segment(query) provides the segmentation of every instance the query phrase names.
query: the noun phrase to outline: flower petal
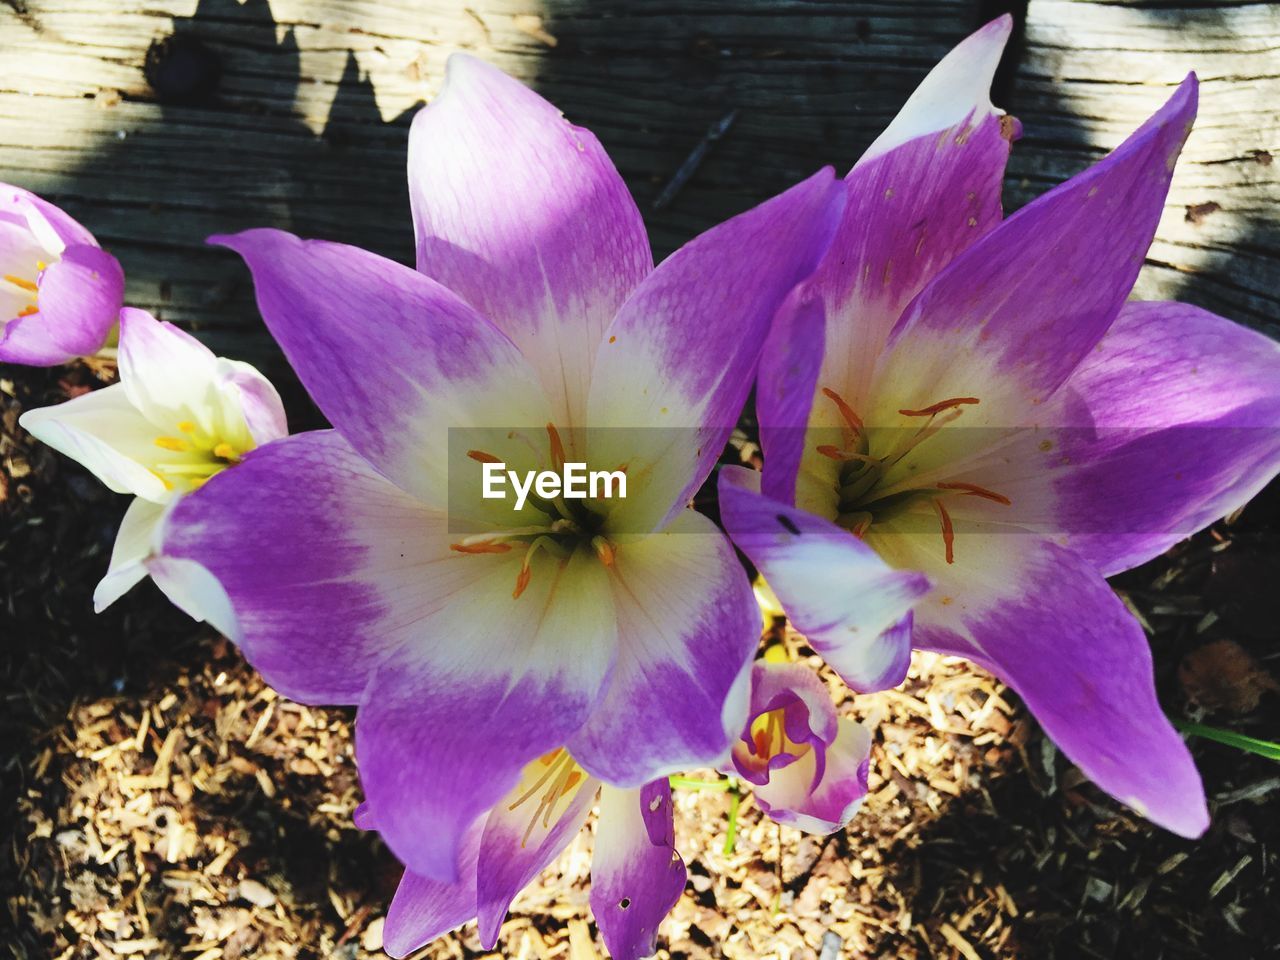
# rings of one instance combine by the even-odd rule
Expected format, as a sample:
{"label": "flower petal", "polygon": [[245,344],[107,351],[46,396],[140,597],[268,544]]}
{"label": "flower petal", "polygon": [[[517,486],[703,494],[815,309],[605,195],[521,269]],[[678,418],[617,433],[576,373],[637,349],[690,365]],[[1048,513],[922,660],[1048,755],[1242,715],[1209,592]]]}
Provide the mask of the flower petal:
{"label": "flower petal", "polygon": [[463,297],[511,337],[538,373],[560,428],[582,427],[592,365],[605,330],[626,297],[653,266],[642,218],[622,179],[594,135],[565,121],[559,110],[523,84],[482,61],[459,53],[448,58],[444,90],[414,119],[409,142],[409,182],[417,243],[418,269]]}
{"label": "flower petal", "polygon": [[43,270],[39,280],[37,312],[9,320],[0,333],[0,361],[47,366],[66,362],[79,356],[91,354],[101,348],[115,322],[123,301],[124,283],[123,271],[116,259],[95,246],[77,245],[68,247],[61,258]]}
{"label": "flower petal", "polygon": [[221,584],[205,567],[191,560],[168,557],[154,552],[145,562],[147,572],[160,590],[175,606],[197,622],[207,622],[225,636],[232,639],[239,635],[239,627],[230,598]]}
{"label": "flower petal", "polygon": [[719,480],[721,516],[734,542],[761,571],[797,630],[805,635],[818,654],[853,688],[864,692],[898,685],[906,675],[911,647],[909,622],[903,623],[915,601],[929,591],[929,580],[919,573],[889,568],[875,552],[848,531],[799,509],[759,494],[759,475],[743,468],[724,467]]}
{"label": "flower petal", "polygon": [[910,527],[906,518],[881,525],[892,529],[869,537],[894,565],[905,564],[926,571],[938,586],[915,609],[915,646],[968,658],[994,673],[1018,692],[1054,742],[1101,788],[1165,828],[1188,837],[1199,836],[1209,824],[1204,791],[1190,754],[1162,711],[1155,695],[1151,650],[1141,627],[1097,572],[1078,555],[1032,533],[1005,527],[955,523],[954,564],[944,562],[941,538]]}
{"label": "flower petal", "polygon": [[892,333],[876,377],[887,389],[874,389],[884,408],[866,411],[874,424],[894,424],[898,407],[920,408],[946,397],[979,397],[982,402],[966,415],[966,425],[1016,425],[1034,420],[1037,406],[1065,381],[1106,332],[1129,295],[1160,217],[1176,158],[1194,120],[1198,88],[1193,74],[1152,118],[1104,160],[1029,204],[955,258],[912,303]]}
{"label": "flower petal", "polygon": [[151,553],[153,536],[165,509],[163,505],[136,497],[130,504],[123,518],[116,537],[107,573],[95,588],[93,599],[95,612],[99,614],[148,575],[144,562]]}
{"label": "flower petal", "polygon": [[[453,293],[413,270],[357,248],[319,241],[304,241],[282,231],[262,229],[210,240],[242,254],[253,273],[259,307],[267,324],[319,408],[353,447],[395,483],[439,510],[448,504],[449,431],[480,427],[501,428],[504,436],[514,428],[532,427],[540,433],[553,416],[534,374],[511,340]],[[520,442],[507,441],[515,449],[486,451],[511,464],[521,461]]]}
{"label": "flower petal", "polygon": [[604,781],[619,786],[636,786],[686,767],[716,765],[740,731],[740,720],[746,708],[749,659],[759,639],[760,615],[749,582],[728,541],[707,517],[686,509],[662,532],[620,543],[612,570],[618,634],[618,660],[608,686],[585,727],[567,744],[582,767]]}
{"label": "flower petal", "polygon": [[658,926],[682,895],[687,875],[685,865],[674,849],[674,826],[669,782],[664,778],[637,789],[603,788],[592,863],[590,903],[593,915],[612,960],[636,960],[654,955]]}
{"label": "flower petal", "polygon": [[255,368],[247,363],[219,358],[218,373],[220,385],[233,387],[238,397],[241,412],[256,447],[288,434],[287,419],[281,398],[273,385]]}
{"label": "flower petal", "polygon": [[[1000,187],[1015,123],[990,104],[989,89],[1012,25],[1010,17],[998,18],[962,42],[929,73],[896,118],[845,178],[849,198],[829,252],[805,286],[808,303],[803,310],[780,311],[761,361],[757,400],[765,459],[764,491],[777,499],[792,503],[795,476],[800,467],[806,425],[841,428],[840,411],[815,391],[821,386],[835,391],[855,410],[866,410],[875,362],[904,307],[952,258],[1000,222]],[[825,477],[837,467],[830,459],[810,457],[804,467]]]}
{"label": "flower petal", "polygon": [[1280,343],[1194,306],[1175,303],[1129,303],[1097,347],[1042,410],[1040,424],[959,478],[993,485],[1011,499],[1010,518],[1068,546],[1108,577],[1149,560],[1180,540],[1247,503],[1280,469]]}
{"label": "flower petal", "polygon": [[480,938],[484,949],[493,949],[510,905],[521,890],[535,879],[567,846],[578,834],[590,813],[600,789],[599,782],[570,767],[565,768],[564,775],[579,778],[550,805],[540,806],[543,793],[559,784],[543,779],[549,775],[556,780],[559,770],[540,759],[527,765],[515,787],[494,806],[486,821],[478,864],[478,917]]}
{"label": "flower petal", "polygon": [[27,190],[7,184],[0,184],[0,217],[7,214],[21,219],[47,252],[55,256],[61,255],[67,247],[77,245],[98,246],[97,242],[89,231],[60,208]]}
{"label": "flower petal", "polygon": [[817,750],[811,751],[794,764],[772,771],[768,784],[752,788],[756,799],[763,811],[774,820],[806,832],[823,835],[843,829],[853,818],[867,794],[871,737],[867,727],[846,718],[839,718],[837,735],[826,749],[821,779],[815,787],[813,781]]}
{"label": "flower petal", "polygon": [[843,200],[843,189],[826,169],[777,197],[702,234],[664,261],[628,300],[609,329],[592,377],[589,411],[592,427],[660,428],[604,430],[598,444],[593,436],[592,463],[628,463],[629,497],[609,518],[620,532],[647,532],[679,513],[705,479],[737,420],[756,370],[760,350],[772,317],[794,286],[813,270],[830,240]]}
{"label": "flower petal", "polygon": [[376,660],[395,644],[394,588],[427,568],[434,559],[429,543],[442,521],[381,476],[334,431],[320,431],[287,438],[250,453],[241,464],[218,474],[196,493],[180,501],[166,523],[162,553],[169,558],[193,561],[208,569],[227,590],[238,622],[229,635],[273,687],[296,701],[357,704]]}
{"label": "flower petal", "polygon": [[469,830],[461,845],[457,881],[450,883],[431,879],[406,870],[402,877],[387,914],[383,934],[383,947],[392,958],[404,958],[439,937],[465,924],[477,915],[477,867],[481,838],[485,822],[482,817]]}
{"label": "flower petal", "polygon": [[154,459],[156,429],[130,402],[123,384],[117,383],[60,404],[27,411],[18,421],[33,436],[84,466],[115,493],[131,493],[155,503],[165,503],[171,496],[163,481],[143,464]]}

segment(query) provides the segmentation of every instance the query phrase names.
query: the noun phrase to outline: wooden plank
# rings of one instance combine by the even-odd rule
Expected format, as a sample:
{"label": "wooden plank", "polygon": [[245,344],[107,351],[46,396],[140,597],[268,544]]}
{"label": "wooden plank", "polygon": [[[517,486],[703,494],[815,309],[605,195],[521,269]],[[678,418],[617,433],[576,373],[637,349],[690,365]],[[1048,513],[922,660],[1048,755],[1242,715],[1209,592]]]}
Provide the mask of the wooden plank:
{"label": "wooden plank", "polygon": [[[51,195],[88,224],[126,265],[131,302],[202,329],[216,347],[258,359],[268,348],[238,259],[202,245],[207,234],[265,224],[354,243],[408,262],[413,254],[403,170],[408,119],[416,105],[439,89],[447,54],[469,49],[537,86],[573,119],[594,129],[610,150],[648,217],[658,255],[828,162],[845,169],[882,128],[930,66],[983,18],[978,0],[544,0],[244,0],[8,0],[0,6],[0,43],[6,67],[0,81],[0,178]],[[196,106],[161,102],[143,75],[148,48],[171,35],[199,39],[222,67],[215,97]],[[737,120],[669,207],[655,212],[650,205],[708,128],[734,108]]]}
{"label": "wooden plank", "polygon": [[1136,291],[1142,299],[1185,299],[1280,336],[1280,112],[1280,5],[1269,3],[1121,3],[1077,0],[1031,0],[1027,16],[1025,52],[1016,76],[1012,108],[1024,122],[1025,138],[1015,149],[1009,185],[1014,204],[1021,203],[1088,165],[1117,144],[1159,106],[1188,72],[1195,69],[1202,82],[1198,120],[1180,162],[1156,239]]}

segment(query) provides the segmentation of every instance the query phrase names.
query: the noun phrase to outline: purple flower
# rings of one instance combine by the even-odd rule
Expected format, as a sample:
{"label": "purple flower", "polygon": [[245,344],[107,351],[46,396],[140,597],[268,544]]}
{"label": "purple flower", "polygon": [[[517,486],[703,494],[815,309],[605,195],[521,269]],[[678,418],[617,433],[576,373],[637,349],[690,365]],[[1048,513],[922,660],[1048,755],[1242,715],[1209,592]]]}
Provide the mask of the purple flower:
{"label": "purple flower", "polygon": [[[477,820],[501,802],[536,758],[562,748],[591,777],[633,789],[674,770],[718,762],[737,734],[760,615],[729,541],[687,502],[708,474],[745,401],[765,333],[782,299],[819,261],[838,217],[844,189],[828,170],[701,236],[654,269],[639,212],[600,144],[533,92],[480,61],[455,55],[442,96],[415,118],[408,168],[418,250],[418,271],[351,247],[261,229],[214,241],[240,252],[252,271],[263,318],[334,430],[295,436],[259,451],[174,509],[165,552],[203,564],[225,588],[236,616],[229,633],[273,686],[297,700],[359,705],[355,754],[380,833],[413,874],[453,884]],[[626,499],[579,501],[534,496],[524,507],[481,496],[481,469],[496,461],[521,470],[554,469],[569,461],[626,474]]]}
{"label": "purple flower", "polygon": [[61,210],[22,188],[0,183],[0,361],[39,366],[54,366],[102,348],[122,306],[124,285],[123,271],[115,258],[100,249],[92,234]]}
{"label": "purple flower", "polygon": [[[1012,124],[989,105],[987,90],[1010,24],[1000,19],[965,41],[935,69],[886,133],[848,175],[846,212],[826,260],[780,313],[761,365],[758,406],[765,452],[765,475],[725,471],[719,489],[726,526],[768,579],[798,628],[854,686],[893,685],[903,678],[910,646],[971,658],[1013,686],[1066,755],[1102,788],[1173,832],[1196,837],[1208,826],[1204,791],[1188,752],[1156,702],[1150,649],[1141,627],[1102,579],[1148,560],[1253,497],[1280,468],[1280,346],[1194,306],[1126,302],[1160,216],[1175,161],[1196,113],[1196,79],[1188,76],[1163,108],[1108,157],[1001,222],[1000,187]],[[933,586],[906,618],[892,623],[884,610],[886,586],[904,599],[927,587]]]}
{"label": "purple flower", "polygon": [[773,662],[767,657],[754,663],[749,714],[740,741],[734,745],[731,766],[727,768],[752,784],[755,797],[763,812],[779,822],[813,833],[826,834],[845,828],[866,796],[871,740],[869,731],[862,725],[838,715],[826,686],[812,669],[803,664]]}
{"label": "purple flower", "polygon": [[251,365],[218,357],[193,337],[139,309],[122,310],[119,361],[120,382],[57,405],[28,411],[20,419],[21,425],[37,438],[85,466],[114,492],[134,495],[117,535],[107,574],[94,590],[94,607],[99,613],[149,574],[174,603],[195,618],[223,626],[227,621],[225,596],[202,568],[188,562],[160,555],[156,542],[165,512],[178,500],[242,459],[250,450],[287,434],[283,408],[274,387]]}
{"label": "purple flower", "polygon": [[[601,805],[593,849],[591,907],[610,954],[616,960],[636,960],[654,953],[657,927],[681,895],[687,874],[683,862],[675,851],[670,787],[665,778],[631,790],[611,787],[586,774],[565,750],[555,750],[526,765],[516,786],[472,826],[463,840],[458,881],[447,883],[406,871],[391,905],[384,932],[384,946],[393,957],[403,957],[441,935],[475,918],[485,950],[493,948],[510,904],[520,890],[540,874],[576,836],[598,798]],[[357,811],[357,824],[363,828],[378,828],[376,813],[367,804]]]}

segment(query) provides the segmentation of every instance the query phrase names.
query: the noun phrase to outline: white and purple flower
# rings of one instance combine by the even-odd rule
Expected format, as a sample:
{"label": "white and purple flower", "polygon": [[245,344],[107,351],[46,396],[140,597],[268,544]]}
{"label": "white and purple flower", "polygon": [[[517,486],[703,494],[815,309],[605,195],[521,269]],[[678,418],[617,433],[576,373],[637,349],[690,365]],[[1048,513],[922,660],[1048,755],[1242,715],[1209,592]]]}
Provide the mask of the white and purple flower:
{"label": "white and purple flower", "polygon": [[[987,89],[1010,27],[1003,18],[966,40],[934,70],[884,135],[848,174],[845,216],[824,262],[780,313],[761,365],[758,404],[765,458],[764,475],[726,469],[720,479],[722,513],[730,533],[763,572],[800,631],[856,689],[893,685],[903,679],[911,646],[968,657],[1016,689],[1056,743],[1098,785],[1162,826],[1191,837],[1209,823],[1203,788],[1188,751],[1158,706],[1147,637],[1103,578],[1133,567],[1250,500],[1280,467],[1280,344],[1190,305],[1126,302],[1157,225],[1176,159],[1196,115],[1197,79],[1188,76],[1161,110],[1104,160],[1001,221],[1000,188],[1012,124],[990,105]],[[885,607],[894,596],[914,607],[909,617]]]}
{"label": "white and purple flower", "polygon": [[0,183],[0,362],[50,367],[99,350],[106,341],[123,303],[124,275],[117,260],[101,249],[88,230],[60,209],[28,191]]}
{"label": "white and purple flower", "polygon": [[37,438],[85,466],[114,492],[134,495],[117,535],[107,574],[94,590],[94,608],[100,613],[148,574],[175,604],[194,617],[223,628],[228,619],[221,591],[198,565],[159,555],[156,542],[164,514],[175,502],[240,460],[251,450],[287,434],[284,411],[274,387],[249,364],[217,357],[195,338],[139,309],[127,308],[120,313],[119,382],[55,406],[30,410],[20,418],[21,425]]}
{"label": "white and purple flower", "polygon": [[[236,618],[227,631],[275,688],[303,702],[359,705],[355,753],[376,827],[410,872],[436,891],[455,890],[470,877],[475,831],[509,821],[501,806],[541,757],[554,756],[609,787],[635,790],[677,769],[718,763],[739,733],[760,614],[732,547],[708,519],[686,507],[720,453],[750,388],[764,336],[782,299],[822,258],[839,215],[844,189],[828,170],[701,236],[654,269],[639,211],[594,135],[568,124],[552,105],[491,66],[455,55],[443,93],[414,120],[408,170],[419,256],[416,271],[355,248],[262,229],[216,240],[247,260],[265,321],[334,430],[294,436],[254,453],[173,510],[164,552],[206,567],[226,590]],[[570,460],[627,474],[627,499],[588,502],[533,498],[524,510],[479,496],[482,463],[554,469]],[[463,455],[451,457],[450,431],[465,432]]]}

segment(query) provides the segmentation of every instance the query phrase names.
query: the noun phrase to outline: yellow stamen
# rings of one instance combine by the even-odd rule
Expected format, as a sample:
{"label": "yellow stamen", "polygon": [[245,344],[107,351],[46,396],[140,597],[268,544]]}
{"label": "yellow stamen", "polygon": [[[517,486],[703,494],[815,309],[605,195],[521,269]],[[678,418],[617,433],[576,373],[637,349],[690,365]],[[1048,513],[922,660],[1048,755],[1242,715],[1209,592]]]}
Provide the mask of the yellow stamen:
{"label": "yellow stamen", "polygon": [[154,443],[157,447],[174,452],[188,452],[191,448],[190,443],[184,439],[166,436],[155,437]]}
{"label": "yellow stamen", "polygon": [[31,292],[38,292],[38,285],[33,281],[27,280],[23,278],[8,274],[5,274],[3,279],[14,285]]}
{"label": "yellow stamen", "polygon": [[195,423],[185,419],[177,424],[177,428],[180,432],[187,433],[194,433],[197,428]]}
{"label": "yellow stamen", "polygon": [[39,273],[45,270],[47,266],[46,261],[38,260],[36,264],[37,270]]}
{"label": "yellow stamen", "polygon": [[214,447],[212,451],[215,457],[226,460],[240,460],[239,455],[229,443],[221,442]]}
{"label": "yellow stamen", "polygon": [[18,316],[21,317],[29,316],[39,312],[39,308],[34,305],[29,305],[24,307],[19,311]]}
{"label": "yellow stamen", "polygon": [[608,540],[602,536],[592,537],[591,544],[602,564],[606,567],[610,567],[614,566],[616,559],[616,547]]}

